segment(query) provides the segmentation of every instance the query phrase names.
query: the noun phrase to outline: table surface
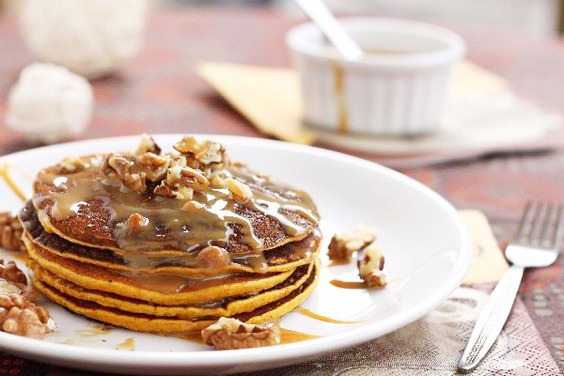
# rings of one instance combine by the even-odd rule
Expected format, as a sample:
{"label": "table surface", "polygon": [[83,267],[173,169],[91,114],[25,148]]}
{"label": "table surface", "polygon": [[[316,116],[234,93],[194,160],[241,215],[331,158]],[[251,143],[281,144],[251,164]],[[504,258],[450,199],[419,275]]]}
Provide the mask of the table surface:
{"label": "table surface", "polygon": [[[145,48],[116,75],[93,82],[96,104],[93,122],[81,138],[92,138],[142,133],[198,133],[231,134],[255,137],[263,136],[231,108],[204,82],[191,71],[198,61],[222,61],[274,66],[289,66],[289,61],[283,37],[287,29],[302,19],[268,8],[182,8],[156,10],[150,18]],[[551,201],[562,200],[564,189],[564,154],[548,154],[491,158],[427,168],[409,169],[404,172],[442,194],[458,208],[480,209],[489,217],[497,237],[503,243],[508,241],[525,202],[529,199]],[[454,25],[446,25],[463,35],[468,44],[468,59],[508,79],[516,91],[541,105],[557,111],[564,109],[564,44],[561,40],[521,36],[507,30],[480,27],[459,29]],[[564,261],[562,256],[559,262],[548,268],[527,271],[520,293],[531,317],[562,371],[564,367],[564,278],[561,271]],[[0,18],[0,79],[0,119],[4,117],[7,93],[22,68],[33,61],[18,33],[16,22],[12,18]],[[17,374],[51,375],[80,374],[1,354],[2,369]],[[0,155],[32,147],[0,121]]]}

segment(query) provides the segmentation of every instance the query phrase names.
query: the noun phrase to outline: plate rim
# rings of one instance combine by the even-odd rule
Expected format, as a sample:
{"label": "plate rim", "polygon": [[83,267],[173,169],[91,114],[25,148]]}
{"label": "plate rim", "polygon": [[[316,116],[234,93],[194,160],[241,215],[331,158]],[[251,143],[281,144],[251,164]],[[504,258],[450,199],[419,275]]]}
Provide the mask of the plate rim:
{"label": "plate rim", "polygon": [[[272,146],[280,150],[297,151],[307,154],[336,159],[358,165],[393,178],[426,195],[448,213],[454,224],[461,240],[459,256],[455,263],[449,279],[427,299],[410,312],[383,319],[387,324],[385,329],[374,329],[381,321],[354,328],[348,331],[305,341],[252,349],[213,351],[184,351],[180,352],[136,351],[123,351],[112,349],[103,349],[61,344],[12,335],[0,331],[0,348],[9,351],[45,362],[60,365],[61,360],[71,361],[73,366],[81,365],[85,368],[94,369],[102,365],[145,367],[157,366],[162,370],[181,367],[215,367],[271,363],[271,367],[279,366],[273,362],[281,362],[291,360],[296,363],[306,358],[310,359],[358,345],[392,332],[417,320],[436,307],[443,301],[459,286],[470,267],[472,255],[472,240],[467,229],[454,206],[438,193],[421,183],[406,175],[377,163],[339,152],[308,145],[296,144],[264,138],[218,134],[186,133],[198,137],[214,139],[220,142],[258,146]],[[135,142],[140,135],[132,135],[89,139],[44,146],[0,156],[0,162],[7,162],[11,159],[26,154],[40,154],[63,147],[75,146],[79,148],[86,148],[90,145],[102,142]],[[180,137],[186,134],[174,133],[159,133],[150,135],[156,139]]]}

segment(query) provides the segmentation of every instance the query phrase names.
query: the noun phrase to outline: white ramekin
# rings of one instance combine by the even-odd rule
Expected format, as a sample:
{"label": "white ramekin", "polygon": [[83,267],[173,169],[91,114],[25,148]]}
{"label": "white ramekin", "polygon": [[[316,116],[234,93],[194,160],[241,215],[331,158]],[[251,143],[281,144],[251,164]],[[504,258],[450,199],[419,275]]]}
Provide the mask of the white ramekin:
{"label": "white ramekin", "polygon": [[465,45],[461,37],[446,29],[429,24],[406,20],[377,18],[350,18],[341,21],[343,25],[364,50],[395,52],[399,53],[368,55],[360,61],[345,61],[338,58],[314,24],[310,23],[299,25],[288,32],[286,39],[301,79],[304,120],[307,125],[327,130],[360,135],[416,135],[430,133],[438,127],[446,104],[449,73],[453,64],[464,55]]}

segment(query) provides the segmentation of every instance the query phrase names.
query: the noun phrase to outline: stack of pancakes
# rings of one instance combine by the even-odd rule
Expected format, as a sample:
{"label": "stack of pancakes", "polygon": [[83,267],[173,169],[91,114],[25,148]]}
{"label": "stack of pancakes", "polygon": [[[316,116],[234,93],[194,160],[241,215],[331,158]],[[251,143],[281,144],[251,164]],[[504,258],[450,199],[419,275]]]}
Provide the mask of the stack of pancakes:
{"label": "stack of pancakes", "polygon": [[[51,300],[78,314],[107,323],[135,330],[162,333],[183,333],[202,329],[222,317],[232,317],[251,323],[271,321],[296,308],[315,288],[319,268],[317,257],[321,239],[316,208],[307,194],[240,165],[228,162],[223,156],[205,164],[198,158],[206,150],[221,151],[214,142],[200,142],[188,138],[192,149],[178,147],[180,154],[163,154],[158,147],[135,153],[84,156],[45,168],[38,175],[34,184],[34,196],[21,211],[20,218],[24,226],[24,242],[29,253],[34,286]],[[165,159],[164,171],[156,176],[143,169]],[[115,161],[126,161],[127,173]],[[153,164],[138,162],[147,160],[147,152]],[[241,198],[241,185],[246,196]]]}

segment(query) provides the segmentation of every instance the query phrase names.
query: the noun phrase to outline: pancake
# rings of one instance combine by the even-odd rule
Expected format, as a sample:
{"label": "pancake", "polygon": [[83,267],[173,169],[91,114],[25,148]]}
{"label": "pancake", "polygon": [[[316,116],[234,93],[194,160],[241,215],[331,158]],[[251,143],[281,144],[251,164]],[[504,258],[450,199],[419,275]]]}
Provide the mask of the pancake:
{"label": "pancake", "polygon": [[257,274],[253,273],[227,273],[224,278],[213,276],[209,278],[191,278],[182,276],[166,275],[142,275],[118,273],[111,270],[82,263],[55,255],[44,250],[24,238],[29,257],[43,268],[62,278],[85,288],[103,291],[165,305],[177,305],[203,303],[228,297],[246,294],[271,288],[282,282],[290,276],[292,271],[276,273]]}
{"label": "pancake", "polygon": [[[190,265],[189,262],[194,256],[187,256],[183,258],[179,256],[154,256],[125,254],[121,255],[109,250],[100,251],[99,249],[72,243],[53,233],[49,233],[41,226],[32,203],[29,201],[20,213],[20,218],[24,226],[24,236],[44,250],[55,254],[59,256],[107,268],[124,271],[141,272],[152,274],[167,273],[176,273],[181,275],[200,274],[213,274],[219,271]],[[289,271],[308,263],[315,258],[318,252],[321,239],[319,231],[315,230],[302,240],[286,244],[281,247],[263,252],[265,264],[259,271],[253,263],[257,261],[256,257],[244,256],[240,258],[234,258],[232,264],[225,267],[221,272],[278,272]]]}
{"label": "pancake", "polygon": [[[188,320],[176,318],[163,318],[158,316],[127,312],[114,308],[105,307],[94,302],[81,300],[65,294],[53,287],[41,281],[32,280],[38,290],[50,299],[72,311],[86,317],[114,325],[137,331],[170,334],[188,333],[201,330],[216,321],[217,317],[205,317],[195,320]],[[281,299],[243,314],[235,315],[234,317],[252,324],[259,324],[277,319],[300,305],[311,293],[317,284],[318,268],[315,267],[308,280],[297,289]]]}
{"label": "pancake", "polygon": [[[212,190],[215,200],[225,201],[225,206],[220,209],[208,208],[197,216],[181,211],[184,201],[171,198],[165,198],[149,195],[141,196],[136,192],[125,192],[116,182],[106,183],[108,176],[91,161],[103,158],[103,156],[90,156],[87,165],[94,167],[77,172],[67,172],[62,165],[49,166],[40,172],[34,184],[33,203],[37,210],[40,222],[46,230],[74,243],[96,248],[102,248],[118,251],[128,248],[135,251],[184,251],[204,246],[210,243],[220,246],[235,254],[248,253],[259,244],[262,250],[272,249],[289,242],[302,239],[308,235],[317,224],[318,215],[311,199],[306,193],[274,181],[261,184],[252,179],[258,175],[245,168],[229,167],[224,170],[251,188],[254,199],[250,204],[242,205],[226,197],[222,189]],[[133,236],[129,239],[120,239],[118,225],[135,213],[143,215],[156,229],[147,237]],[[189,237],[180,229],[184,225],[195,233]],[[209,199],[206,195],[200,195],[196,202],[203,204]],[[231,217],[226,227],[225,216]]]}
{"label": "pancake", "polygon": [[159,333],[183,333],[202,329],[222,317],[234,317],[250,323],[260,323],[278,318],[293,309],[309,296],[317,284],[319,268],[317,257],[322,237],[319,227],[319,215],[312,199],[307,193],[229,160],[222,146],[211,141],[200,142],[189,136],[173,146],[178,153],[163,153],[151,138],[145,137],[136,152],[112,153],[69,158],[41,170],[34,181],[32,198],[21,211],[19,216],[23,226],[23,242],[28,252],[33,284],[51,300],[80,315],[129,329]]}
{"label": "pancake", "polygon": [[130,298],[111,293],[95,290],[89,290],[61,278],[35,264],[32,268],[35,280],[48,285],[66,295],[82,300],[95,302],[106,307],[121,309],[128,312],[148,314],[156,316],[177,317],[186,319],[209,316],[226,317],[239,313],[252,311],[257,307],[265,305],[281,299],[302,285],[309,277],[315,265],[304,265],[296,269],[288,279],[270,289],[264,290],[252,295],[242,296],[237,296],[216,301],[207,302],[206,304],[189,306],[160,306],[142,300]]}

